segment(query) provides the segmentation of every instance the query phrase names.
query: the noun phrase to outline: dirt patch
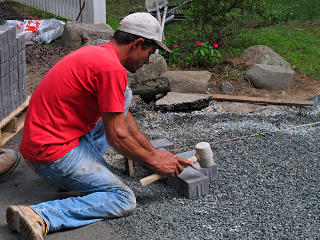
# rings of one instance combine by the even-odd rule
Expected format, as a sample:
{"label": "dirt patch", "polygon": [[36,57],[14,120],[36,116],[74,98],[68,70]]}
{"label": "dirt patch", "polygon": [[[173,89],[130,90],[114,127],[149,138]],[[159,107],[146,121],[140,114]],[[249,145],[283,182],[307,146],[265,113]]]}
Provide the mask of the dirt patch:
{"label": "dirt patch", "polygon": [[59,43],[54,43],[47,45],[37,45],[39,44],[31,45],[26,47],[26,53],[27,75],[26,79],[27,83],[27,95],[31,95],[36,88],[43,77],[49,70],[52,66],[71,51],[67,49]]}
{"label": "dirt patch", "polygon": [[[252,96],[259,97],[288,98],[286,99],[303,99],[317,95],[320,93],[320,81],[303,74],[296,70],[296,78],[294,86],[292,88],[281,91],[271,91],[263,89],[256,89],[245,77],[245,72],[249,68],[238,59],[232,59],[218,63],[214,68],[208,70],[212,73],[212,77],[209,86],[211,93]],[[26,47],[27,79],[27,91],[28,95],[31,95],[47,71],[58,61],[64,56],[71,52],[60,43],[56,41],[56,43],[45,45],[34,45]],[[15,5],[4,2],[0,4],[0,22],[6,19],[16,19],[20,20],[27,19],[40,19],[40,17],[33,15],[25,10]],[[222,88],[224,82],[229,82],[233,86],[234,90],[233,92],[227,92]]]}

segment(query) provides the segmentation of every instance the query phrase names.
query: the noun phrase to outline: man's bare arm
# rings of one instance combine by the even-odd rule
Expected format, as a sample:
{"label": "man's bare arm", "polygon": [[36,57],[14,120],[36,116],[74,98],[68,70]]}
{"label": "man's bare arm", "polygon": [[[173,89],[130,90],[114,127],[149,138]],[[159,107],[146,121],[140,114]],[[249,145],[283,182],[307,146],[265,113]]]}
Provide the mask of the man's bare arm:
{"label": "man's bare arm", "polygon": [[126,119],[123,113],[102,113],[102,117],[105,128],[108,143],[124,156],[140,163],[152,169],[161,174],[170,175],[178,175],[183,170],[183,166],[180,164],[192,165],[192,163],[176,156],[170,153],[161,151],[154,149],[150,143],[144,135],[139,129],[130,113],[127,115],[128,119]]}

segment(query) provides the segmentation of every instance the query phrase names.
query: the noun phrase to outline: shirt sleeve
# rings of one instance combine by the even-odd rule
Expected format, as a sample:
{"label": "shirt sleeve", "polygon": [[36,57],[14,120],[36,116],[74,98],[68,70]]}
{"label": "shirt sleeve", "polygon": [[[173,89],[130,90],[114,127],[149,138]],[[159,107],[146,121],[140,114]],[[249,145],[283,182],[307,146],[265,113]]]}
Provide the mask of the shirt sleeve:
{"label": "shirt sleeve", "polygon": [[124,108],[125,100],[124,93],[126,88],[127,82],[127,74],[125,70],[119,69],[120,70],[107,71],[101,72],[96,74],[95,78],[96,84],[96,89],[97,99],[99,107],[100,112],[124,112]]}

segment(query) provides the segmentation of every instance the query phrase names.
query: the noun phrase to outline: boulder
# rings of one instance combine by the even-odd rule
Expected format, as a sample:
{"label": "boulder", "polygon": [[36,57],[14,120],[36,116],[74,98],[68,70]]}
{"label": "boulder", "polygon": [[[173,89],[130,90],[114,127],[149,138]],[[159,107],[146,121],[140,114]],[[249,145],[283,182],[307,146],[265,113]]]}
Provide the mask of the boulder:
{"label": "boulder", "polygon": [[128,78],[128,85],[132,88],[133,94],[140,95],[143,100],[148,101],[155,97],[158,94],[167,93],[169,87],[168,79],[164,77],[161,77],[163,73],[167,71],[167,64],[164,58],[160,55],[156,54],[152,54],[149,59],[149,64],[143,66],[135,73],[131,73],[127,70]]}
{"label": "boulder", "polygon": [[127,71],[128,76],[128,80],[130,83],[137,82],[141,82],[149,79],[153,79],[161,77],[162,74],[167,71],[167,64],[165,60],[162,55],[156,54],[152,54],[149,59],[149,64],[145,65],[144,65],[135,73],[131,73]]}
{"label": "boulder", "polygon": [[87,42],[98,39],[109,40],[113,37],[114,31],[109,25],[105,24],[90,24],[72,21],[70,21],[66,23],[65,29],[62,36],[62,41],[67,48],[74,50],[81,47],[87,43]]}
{"label": "boulder", "polygon": [[248,65],[261,64],[280,66],[281,66],[288,69],[291,69],[291,66],[287,61],[271,48],[263,45],[258,45],[250,47],[244,51],[240,57],[240,59]]}
{"label": "boulder", "polygon": [[210,98],[209,96],[199,96],[190,94],[174,92],[169,92],[166,96],[162,98],[155,103],[155,110],[159,110],[163,112],[188,112],[196,110],[200,110],[209,106]]}
{"label": "boulder", "polygon": [[208,90],[209,81],[211,77],[211,76],[210,72],[206,71],[167,71],[167,72],[163,74],[163,76],[168,78],[169,82],[170,91],[172,92],[191,93],[206,93]]}
{"label": "boulder", "polygon": [[280,66],[276,66],[263,64],[256,64],[251,68],[249,69],[246,75],[246,76],[256,88],[264,88],[270,90],[282,90],[293,86],[295,77],[295,73],[292,69],[288,69]]}

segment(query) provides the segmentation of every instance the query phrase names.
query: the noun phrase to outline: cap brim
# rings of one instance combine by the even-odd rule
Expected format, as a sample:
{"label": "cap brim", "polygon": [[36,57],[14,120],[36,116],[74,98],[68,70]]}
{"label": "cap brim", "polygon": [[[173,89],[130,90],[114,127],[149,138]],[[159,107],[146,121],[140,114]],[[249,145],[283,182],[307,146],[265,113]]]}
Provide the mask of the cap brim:
{"label": "cap brim", "polygon": [[154,40],[156,44],[160,47],[161,50],[164,50],[170,53],[172,52],[164,43],[160,41]]}

